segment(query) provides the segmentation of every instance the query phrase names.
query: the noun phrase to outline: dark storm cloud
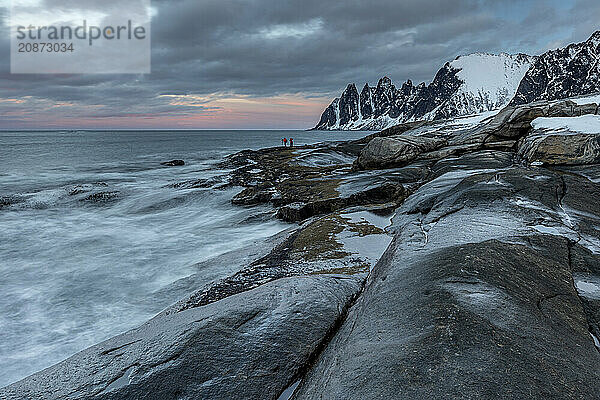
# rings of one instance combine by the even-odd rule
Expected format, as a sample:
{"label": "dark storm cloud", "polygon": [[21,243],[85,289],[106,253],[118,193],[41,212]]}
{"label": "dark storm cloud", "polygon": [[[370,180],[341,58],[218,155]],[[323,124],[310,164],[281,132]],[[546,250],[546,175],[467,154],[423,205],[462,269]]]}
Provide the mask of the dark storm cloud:
{"label": "dark storm cloud", "polygon": [[[459,55],[476,51],[500,52],[505,51],[541,52],[560,36],[565,42],[584,39],[600,26],[600,6],[596,0],[581,0],[574,2],[496,0],[358,0],[338,1],[308,0],[289,1],[277,0],[156,0],[152,3],[156,11],[152,24],[152,75],[109,75],[37,76],[9,75],[8,43],[5,23],[1,25],[0,51],[6,56],[0,58],[0,98],[29,97],[60,102],[74,102],[81,106],[98,105],[102,109],[88,112],[104,116],[132,113],[209,112],[211,107],[172,105],[162,94],[191,94],[201,96],[224,93],[258,96],[273,96],[285,93],[302,93],[307,96],[338,93],[348,82],[374,83],[384,74],[397,82],[407,79],[415,81],[430,80],[441,65]],[[82,2],[71,0],[79,8]],[[0,7],[0,15],[6,12]]]}

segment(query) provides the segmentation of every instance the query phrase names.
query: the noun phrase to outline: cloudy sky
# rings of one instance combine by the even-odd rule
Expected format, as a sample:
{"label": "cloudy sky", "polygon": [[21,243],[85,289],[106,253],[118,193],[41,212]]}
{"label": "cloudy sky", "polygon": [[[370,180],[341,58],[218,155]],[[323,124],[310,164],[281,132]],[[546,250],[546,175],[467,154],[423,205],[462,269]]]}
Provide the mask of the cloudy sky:
{"label": "cloudy sky", "polygon": [[302,129],[314,126],[325,106],[350,82],[375,84],[385,74],[398,84],[407,79],[414,82],[429,81],[441,66],[458,55],[479,51],[540,53],[573,42],[584,40],[600,27],[600,2],[596,0],[268,0],[154,0],[152,26],[152,73],[142,75],[26,75],[10,74],[9,0],[0,0],[0,129],[69,128],[93,128]]}

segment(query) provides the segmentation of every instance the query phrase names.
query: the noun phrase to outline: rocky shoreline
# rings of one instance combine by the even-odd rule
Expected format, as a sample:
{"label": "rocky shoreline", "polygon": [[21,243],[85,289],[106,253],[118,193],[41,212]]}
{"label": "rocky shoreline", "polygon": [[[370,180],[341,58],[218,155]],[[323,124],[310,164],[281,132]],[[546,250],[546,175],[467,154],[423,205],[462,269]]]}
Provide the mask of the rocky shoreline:
{"label": "rocky shoreline", "polygon": [[231,170],[225,182],[181,182],[180,187],[240,186],[243,190],[231,200],[237,206],[272,204],[276,218],[297,224],[258,248],[213,261],[226,263],[240,262],[242,267],[228,278],[192,293],[142,326],[83,351],[58,364],[0,390],[2,399],[279,399],[430,398],[595,399],[600,392],[600,158],[600,129],[593,126],[584,131],[568,128],[582,117],[598,118],[598,104],[578,99],[509,106],[494,116],[402,124],[356,141],[242,152],[227,157],[219,167]]}

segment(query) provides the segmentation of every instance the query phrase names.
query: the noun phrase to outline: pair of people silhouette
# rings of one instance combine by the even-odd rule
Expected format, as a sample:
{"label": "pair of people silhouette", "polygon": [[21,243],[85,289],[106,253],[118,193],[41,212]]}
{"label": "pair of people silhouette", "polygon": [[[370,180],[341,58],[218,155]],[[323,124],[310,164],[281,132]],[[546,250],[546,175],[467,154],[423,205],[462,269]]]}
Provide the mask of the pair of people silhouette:
{"label": "pair of people silhouette", "polygon": [[289,142],[287,138],[282,138],[282,145],[287,148],[288,142],[291,148],[292,146],[293,148],[294,144],[293,138],[289,138]]}

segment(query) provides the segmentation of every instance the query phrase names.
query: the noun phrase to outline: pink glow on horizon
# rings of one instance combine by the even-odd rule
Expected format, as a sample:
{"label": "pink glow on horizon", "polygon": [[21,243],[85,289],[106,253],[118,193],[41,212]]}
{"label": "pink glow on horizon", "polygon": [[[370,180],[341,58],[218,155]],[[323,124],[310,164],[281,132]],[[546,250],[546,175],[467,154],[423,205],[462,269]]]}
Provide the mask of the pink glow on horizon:
{"label": "pink glow on horizon", "polygon": [[273,97],[254,97],[230,95],[210,96],[205,97],[193,95],[169,95],[156,98],[161,106],[168,107],[158,112],[140,110],[120,113],[116,115],[103,115],[105,107],[101,105],[94,106],[84,105],[68,102],[57,103],[42,99],[23,98],[19,99],[0,99],[3,115],[8,118],[0,121],[0,129],[183,129],[307,129],[315,126],[323,110],[330,101],[330,97],[308,97],[300,95],[284,95]]}

